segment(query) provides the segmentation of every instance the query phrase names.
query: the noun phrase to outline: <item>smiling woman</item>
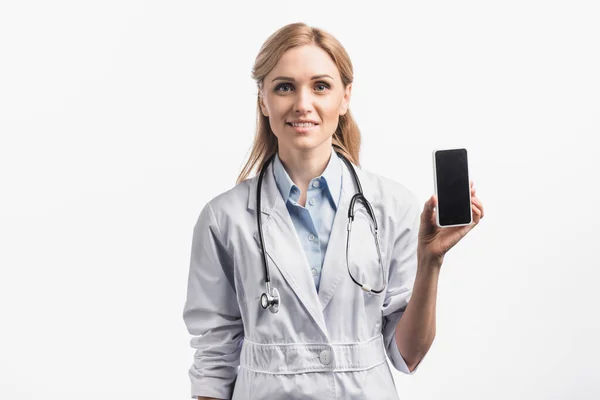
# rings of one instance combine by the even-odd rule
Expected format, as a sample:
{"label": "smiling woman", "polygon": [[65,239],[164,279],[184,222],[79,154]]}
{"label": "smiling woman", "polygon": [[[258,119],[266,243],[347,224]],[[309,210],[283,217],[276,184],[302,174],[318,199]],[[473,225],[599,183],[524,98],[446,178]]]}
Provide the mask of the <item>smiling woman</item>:
{"label": "smiling woman", "polygon": [[[349,56],[341,44],[330,34],[320,29],[309,27],[301,22],[283,27],[266,40],[255,61],[253,76],[258,85],[257,104],[258,121],[255,141],[249,158],[238,178],[236,183],[243,181],[255,167],[261,168],[266,160],[277,151],[284,165],[296,170],[292,165],[303,164],[308,157],[319,157],[322,161],[320,167],[324,167],[332,146],[356,165],[359,165],[360,132],[350,113],[349,107],[353,78],[353,68]],[[304,178],[296,177],[302,182],[312,171],[306,171]]]}
{"label": "smiling woman", "polygon": [[[187,298],[183,315],[196,352],[189,374],[193,397],[242,400],[291,399],[359,399],[398,400],[398,396],[386,355],[397,370],[412,375],[433,339],[432,313],[418,311],[431,308],[418,303],[411,311],[408,306],[416,276],[420,205],[406,187],[358,167],[361,135],[349,109],[353,80],[352,62],[341,44],[325,31],[298,23],[285,26],[266,39],[255,61],[253,76],[257,84],[257,129],[251,153],[233,188],[213,198],[203,209],[194,228]],[[261,174],[247,180],[249,173],[257,167]],[[417,317],[423,319],[422,330],[415,329]],[[420,300],[436,299],[432,291]]]}
{"label": "smiling woman", "polygon": [[275,67],[264,79],[260,89],[259,99],[262,114],[269,119],[270,128],[278,140],[279,155],[285,164],[303,161],[294,158],[294,154],[302,155],[309,151],[322,154],[326,157],[330,154],[332,136],[336,130],[341,116],[347,112],[351,91],[351,84],[344,85],[335,64],[327,52],[317,45],[311,44],[293,48],[285,52]]}

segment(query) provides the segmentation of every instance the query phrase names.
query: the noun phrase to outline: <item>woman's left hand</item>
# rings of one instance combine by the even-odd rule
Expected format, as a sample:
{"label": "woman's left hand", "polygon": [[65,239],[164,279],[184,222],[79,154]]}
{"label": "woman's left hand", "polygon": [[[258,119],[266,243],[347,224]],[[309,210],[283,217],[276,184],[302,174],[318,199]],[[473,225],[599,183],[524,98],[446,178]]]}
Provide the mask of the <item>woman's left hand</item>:
{"label": "woman's left hand", "polygon": [[475,190],[473,187],[473,181],[470,181],[471,189],[471,201],[473,213],[473,221],[470,225],[445,228],[439,228],[436,223],[436,212],[438,211],[433,209],[437,206],[437,197],[434,195],[426,202],[421,215],[421,221],[419,233],[418,254],[419,258],[423,257],[427,260],[437,262],[441,265],[445,254],[471,230],[476,226],[484,215],[483,206],[475,194]]}

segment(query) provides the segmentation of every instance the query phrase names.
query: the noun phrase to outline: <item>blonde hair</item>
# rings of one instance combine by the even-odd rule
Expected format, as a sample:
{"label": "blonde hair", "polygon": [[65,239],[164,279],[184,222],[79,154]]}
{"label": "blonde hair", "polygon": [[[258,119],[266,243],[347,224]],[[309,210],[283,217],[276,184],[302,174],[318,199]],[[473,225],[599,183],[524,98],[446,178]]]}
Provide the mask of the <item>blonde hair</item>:
{"label": "blonde hair", "polygon": [[[252,72],[252,76],[260,91],[264,79],[275,66],[283,54],[289,49],[303,45],[314,44],[326,51],[331,57],[339,71],[344,88],[353,82],[353,68],[349,56],[341,43],[330,34],[318,28],[311,27],[303,23],[292,23],[281,28],[272,34],[265,42],[256,57]],[[262,114],[260,106],[260,98],[257,97],[257,121],[256,132],[252,149],[248,160],[237,178],[236,185],[245,180],[253,169],[258,165],[259,172],[267,160],[278,151],[278,144],[277,139],[271,129],[268,118]],[[332,144],[337,152],[342,154],[359,167],[359,153],[361,141],[360,131],[349,110],[339,118],[338,126],[332,138]]]}

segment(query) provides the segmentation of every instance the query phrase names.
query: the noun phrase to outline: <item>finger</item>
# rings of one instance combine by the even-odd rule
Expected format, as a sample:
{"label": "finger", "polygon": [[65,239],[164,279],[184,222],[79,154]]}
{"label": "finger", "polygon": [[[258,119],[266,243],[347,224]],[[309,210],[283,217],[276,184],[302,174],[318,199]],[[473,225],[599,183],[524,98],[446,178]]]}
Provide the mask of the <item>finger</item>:
{"label": "finger", "polygon": [[424,206],[421,215],[421,219],[423,220],[427,220],[427,219],[430,214],[430,204],[431,198],[424,203]]}
{"label": "finger", "polygon": [[483,205],[479,199],[477,199],[477,205],[480,210],[481,214],[482,219],[484,215],[484,209]]}
{"label": "finger", "polygon": [[481,210],[476,206],[474,204],[472,207],[474,217],[474,222],[477,223],[483,218]]}
{"label": "finger", "polygon": [[477,207],[479,213],[480,213],[482,219],[484,215],[483,206],[479,199],[475,197],[472,201],[473,206]]}
{"label": "finger", "polygon": [[424,211],[425,217],[426,217],[432,213],[435,206],[434,196],[431,196],[425,203],[423,211]]}
{"label": "finger", "polygon": [[433,195],[431,200],[430,223],[433,228],[434,227],[436,226],[436,212],[437,200],[435,196],[436,195]]}
{"label": "finger", "polygon": [[435,211],[434,206],[435,208],[436,200],[435,195],[433,195],[425,202],[422,214],[422,221],[425,221],[430,223],[431,226],[431,221],[435,221],[434,217],[435,215]]}
{"label": "finger", "polygon": [[425,203],[421,215],[421,221],[420,232],[421,232],[427,235],[431,234],[434,230],[432,222],[432,215],[431,197]]}

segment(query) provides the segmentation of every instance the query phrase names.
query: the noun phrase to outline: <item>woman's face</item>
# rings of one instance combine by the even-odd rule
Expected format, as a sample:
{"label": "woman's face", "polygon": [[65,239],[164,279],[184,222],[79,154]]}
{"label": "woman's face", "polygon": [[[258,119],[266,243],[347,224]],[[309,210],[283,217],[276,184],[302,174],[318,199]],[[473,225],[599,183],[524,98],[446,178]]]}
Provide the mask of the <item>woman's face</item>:
{"label": "woman's face", "polygon": [[[330,153],[331,139],[338,125],[339,116],[346,114],[351,92],[351,84],[344,88],[337,66],[326,52],[316,45],[305,45],[287,50],[273,69],[263,80],[263,86],[260,91],[261,112],[268,117],[271,128],[278,139],[279,150],[285,152],[322,150]],[[308,122],[301,125],[295,124],[303,121]]]}

